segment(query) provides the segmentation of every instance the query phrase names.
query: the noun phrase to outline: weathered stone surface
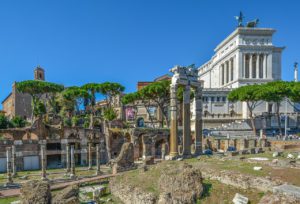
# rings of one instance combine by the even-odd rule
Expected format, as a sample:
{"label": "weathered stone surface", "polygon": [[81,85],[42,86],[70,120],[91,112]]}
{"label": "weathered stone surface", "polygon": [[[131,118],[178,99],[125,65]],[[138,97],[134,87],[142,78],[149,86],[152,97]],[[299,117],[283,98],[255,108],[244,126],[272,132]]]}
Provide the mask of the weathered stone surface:
{"label": "weathered stone surface", "polygon": [[285,195],[297,198],[298,199],[300,199],[300,187],[292,185],[282,184],[284,185],[277,186],[273,188],[273,192],[274,194],[278,194]]}
{"label": "weathered stone surface", "polygon": [[296,204],[300,202],[300,201],[295,198],[287,196],[276,195],[274,194],[268,194],[264,196],[263,196],[259,203],[257,204]]}
{"label": "weathered stone surface", "polygon": [[134,151],[133,144],[127,142],[122,145],[122,148],[120,153],[118,157],[113,161],[112,160],[113,168],[113,174],[124,171],[134,169],[136,168],[136,165],[134,163]]}
{"label": "weathered stone surface", "polygon": [[72,185],[60,191],[53,197],[53,201],[52,204],[79,204],[79,187],[76,185]]}
{"label": "weathered stone surface", "polygon": [[24,204],[50,204],[51,202],[51,195],[50,186],[48,182],[46,181],[37,181],[33,180],[23,184],[21,190],[21,203]]}
{"label": "weathered stone surface", "polygon": [[272,191],[273,187],[282,184],[282,181],[275,179],[259,177],[248,175],[246,175],[235,172],[223,170],[224,171],[217,171],[208,168],[202,167],[201,170],[203,177],[209,179],[217,180],[224,184],[234,186],[239,188],[246,189],[254,188],[265,192]]}
{"label": "weathered stone surface", "polygon": [[171,193],[161,193],[159,197],[158,204],[168,204],[173,203],[171,195]]}
{"label": "weathered stone surface", "polygon": [[197,199],[200,198],[203,191],[202,175],[199,169],[194,168],[190,165],[185,164],[177,168],[171,168],[163,172],[159,180],[159,189],[163,194],[160,198],[162,204],[164,201],[168,201],[171,199],[165,195],[170,194],[172,201],[171,203],[196,203]]}
{"label": "weathered stone surface", "polygon": [[136,186],[132,186],[127,184],[127,183],[118,182],[116,178],[112,178],[110,182],[110,189],[112,194],[117,197],[125,204],[154,204],[157,202],[157,198],[153,193],[144,191],[140,188]]}

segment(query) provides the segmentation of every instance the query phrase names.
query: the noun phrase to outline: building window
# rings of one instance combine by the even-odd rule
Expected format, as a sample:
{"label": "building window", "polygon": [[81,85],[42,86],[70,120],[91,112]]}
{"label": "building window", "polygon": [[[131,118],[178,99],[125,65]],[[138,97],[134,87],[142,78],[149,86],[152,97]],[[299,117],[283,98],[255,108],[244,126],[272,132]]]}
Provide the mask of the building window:
{"label": "building window", "polygon": [[213,97],[211,97],[211,102],[214,102],[215,100],[215,98]]}
{"label": "building window", "polygon": [[225,102],[226,102],[226,97],[222,97],[222,101]]}
{"label": "building window", "polygon": [[220,97],[215,98],[217,99],[217,102],[220,102]]}

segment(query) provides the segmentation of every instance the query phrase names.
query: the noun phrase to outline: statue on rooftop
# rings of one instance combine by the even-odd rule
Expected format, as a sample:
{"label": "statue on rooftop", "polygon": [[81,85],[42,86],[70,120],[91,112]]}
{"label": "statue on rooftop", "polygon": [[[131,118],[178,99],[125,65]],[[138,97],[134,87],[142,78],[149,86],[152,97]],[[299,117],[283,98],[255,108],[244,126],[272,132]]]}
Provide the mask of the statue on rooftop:
{"label": "statue on rooftop", "polygon": [[258,23],[259,23],[259,19],[255,19],[249,22],[247,22],[246,27],[248,27],[252,28],[257,27]]}
{"label": "statue on rooftop", "polygon": [[243,27],[243,21],[244,17],[242,12],[240,10],[240,12],[239,16],[235,16],[235,18],[238,22],[238,27]]}

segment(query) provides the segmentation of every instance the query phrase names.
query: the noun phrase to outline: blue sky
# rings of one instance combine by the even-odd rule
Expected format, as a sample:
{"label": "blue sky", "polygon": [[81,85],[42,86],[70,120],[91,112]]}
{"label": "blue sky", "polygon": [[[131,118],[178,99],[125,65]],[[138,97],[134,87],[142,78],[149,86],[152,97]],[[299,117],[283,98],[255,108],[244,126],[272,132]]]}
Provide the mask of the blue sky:
{"label": "blue sky", "polygon": [[126,88],[126,92],[135,91],[137,81],[149,81],[168,72],[173,65],[188,65],[194,63],[200,65],[210,59],[217,44],[235,29],[237,23],[233,17],[242,10],[248,21],[256,18],[260,19],[260,27],[271,27],[277,30],[274,36],[274,44],[278,46],[286,46],[282,59],[283,79],[290,81],[293,77],[293,63],[300,60],[299,48],[300,44],[300,19],[299,15],[300,1],[294,0],[263,0],[137,0],[34,0],[1,0],[0,5],[0,99],[2,101],[10,91],[13,81],[20,81],[33,78],[33,70],[39,63],[46,71],[46,80],[63,84],[67,86],[95,82],[114,81],[123,84]]}

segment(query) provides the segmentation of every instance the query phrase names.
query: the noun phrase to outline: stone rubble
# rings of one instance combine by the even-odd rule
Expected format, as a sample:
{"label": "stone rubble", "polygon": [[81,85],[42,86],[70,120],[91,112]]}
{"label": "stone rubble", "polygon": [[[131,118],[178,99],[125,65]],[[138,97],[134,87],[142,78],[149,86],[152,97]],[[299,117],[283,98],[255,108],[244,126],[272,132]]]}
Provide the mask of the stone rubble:
{"label": "stone rubble", "polygon": [[50,204],[51,202],[51,195],[50,186],[48,181],[44,181],[32,180],[23,184],[21,190],[20,189],[21,194],[20,199],[22,204]]}

